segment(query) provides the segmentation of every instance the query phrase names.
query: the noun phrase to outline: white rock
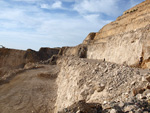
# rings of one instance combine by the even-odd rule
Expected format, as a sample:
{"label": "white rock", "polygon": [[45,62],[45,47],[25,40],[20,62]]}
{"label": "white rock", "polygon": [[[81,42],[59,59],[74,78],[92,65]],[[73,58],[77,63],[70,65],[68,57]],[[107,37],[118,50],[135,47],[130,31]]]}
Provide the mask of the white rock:
{"label": "white rock", "polygon": [[150,93],[149,93],[145,96],[150,97]]}
{"label": "white rock", "polygon": [[130,111],[133,109],[134,109],[134,105],[129,105],[125,107],[124,110],[125,112]]}
{"label": "white rock", "polygon": [[135,85],[135,81],[134,80],[131,84],[131,85]]}
{"label": "white rock", "polygon": [[143,75],[142,79],[142,83],[143,82],[147,81],[145,77]]}
{"label": "white rock", "polygon": [[107,101],[104,101],[103,104],[107,104]]}
{"label": "white rock", "polygon": [[80,110],[79,110],[75,113],[80,113]]}
{"label": "white rock", "polygon": [[121,101],[119,104],[120,107],[123,107],[124,105],[123,101],[122,103]]}
{"label": "white rock", "polygon": [[114,87],[110,87],[109,90],[112,90],[113,88]]}
{"label": "white rock", "polygon": [[142,94],[138,94],[136,95],[137,99],[142,99]]}
{"label": "white rock", "polygon": [[117,113],[117,110],[113,109],[111,109],[110,113]]}
{"label": "white rock", "polygon": [[128,113],[135,113],[133,111],[129,111]]}

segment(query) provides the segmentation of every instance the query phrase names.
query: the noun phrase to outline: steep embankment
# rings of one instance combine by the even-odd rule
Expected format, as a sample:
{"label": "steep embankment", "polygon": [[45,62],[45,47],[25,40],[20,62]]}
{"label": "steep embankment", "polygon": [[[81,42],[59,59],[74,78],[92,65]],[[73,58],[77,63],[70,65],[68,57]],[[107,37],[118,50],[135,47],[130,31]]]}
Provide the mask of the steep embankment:
{"label": "steep embankment", "polygon": [[[131,66],[139,66],[142,64],[143,67],[149,67],[149,64],[144,64],[144,61],[148,60],[150,56],[149,49],[150,49],[149,45],[150,39],[150,35],[149,28],[150,30],[150,25],[149,25],[144,28],[138,30],[126,33],[117,35],[110,37],[105,38],[105,40],[108,40],[104,42],[103,41],[98,43],[88,45],[87,58],[92,59],[104,59],[107,61],[114,62],[120,64],[126,63],[127,64]],[[145,63],[147,63],[146,61]]]}
{"label": "steep embankment", "polygon": [[99,32],[95,33],[90,33],[87,37],[83,42],[83,44],[87,45],[87,58],[92,59],[104,59],[107,61],[114,62],[120,64],[121,64],[125,63],[129,65],[140,66],[146,68],[150,68],[149,64],[150,56],[149,48],[150,40],[150,0],[148,0],[126,11],[122,16],[118,17],[116,21],[110,23],[103,27]]}
{"label": "steep embankment", "polygon": [[149,85],[149,82],[145,79],[148,75],[149,77],[150,70],[136,69],[122,65],[115,64],[113,63],[96,60],[82,59],[74,57],[66,57],[64,58],[59,60],[57,64],[61,64],[61,69],[57,79],[58,88],[56,105],[57,107],[56,111],[60,111],[63,109],[68,107],[74,103],[80,100],[84,100],[88,103],[99,103],[104,104],[109,103],[114,101],[117,102],[124,102],[131,99],[134,96],[139,93],[138,91],[146,90]]}

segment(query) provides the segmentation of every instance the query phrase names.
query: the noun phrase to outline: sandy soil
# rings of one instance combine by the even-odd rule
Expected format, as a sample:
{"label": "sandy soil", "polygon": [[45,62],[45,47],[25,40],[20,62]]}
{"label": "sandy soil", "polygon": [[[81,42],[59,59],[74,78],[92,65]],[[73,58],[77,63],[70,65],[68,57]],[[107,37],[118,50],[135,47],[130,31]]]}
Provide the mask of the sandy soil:
{"label": "sandy soil", "polygon": [[31,70],[27,70],[19,74],[16,74],[12,80],[8,83],[1,85],[0,86],[0,112],[3,113],[52,113],[54,109],[54,105],[56,98],[57,86],[55,81],[57,77],[57,72],[59,71],[59,67],[54,66],[50,65],[46,65],[42,67],[44,68],[33,69]]}

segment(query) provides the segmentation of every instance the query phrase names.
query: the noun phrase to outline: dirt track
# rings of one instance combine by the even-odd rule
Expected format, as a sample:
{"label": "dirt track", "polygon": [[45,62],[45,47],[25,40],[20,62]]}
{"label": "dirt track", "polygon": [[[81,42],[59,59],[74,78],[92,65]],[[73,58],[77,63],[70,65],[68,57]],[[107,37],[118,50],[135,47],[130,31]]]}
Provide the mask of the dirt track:
{"label": "dirt track", "polygon": [[1,85],[0,86],[0,109],[1,113],[52,113],[54,109],[54,105],[56,98],[57,86],[55,82],[57,75],[58,70],[59,72],[59,68],[55,66],[53,66],[47,65],[49,66],[45,66],[42,68],[35,69],[29,70],[27,70],[21,73],[16,75],[11,81],[11,82]]}

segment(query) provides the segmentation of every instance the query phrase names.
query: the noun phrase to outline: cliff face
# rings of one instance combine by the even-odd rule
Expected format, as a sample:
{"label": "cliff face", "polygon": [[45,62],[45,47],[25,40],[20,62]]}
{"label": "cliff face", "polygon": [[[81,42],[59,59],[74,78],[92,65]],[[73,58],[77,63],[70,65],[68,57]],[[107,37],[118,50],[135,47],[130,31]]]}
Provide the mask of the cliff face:
{"label": "cliff face", "polygon": [[[149,29],[150,29],[150,25],[149,25],[145,27],[137,30],[117,35],[110,37],[108,37],[104,39],[102,39],[102,41],[98,43],[90,44],[88,45],[87,58],[94,59],[104,59],[107,61],[114,62],[120,64],[121,64],[125,63],[131,66],[133,65],[137,66],[142,64],[145,60],[149,59],[150,56],[149,51],[150,34]],[[147,65],[146,67],[148,67]]]}
{"label": "cliff face", "polygon": [[[150,19],[149,21],[150,15],[150,1],[148,0],[146,1],[145,1],[128,10],[123,13],[123,15],[117,18],[116,21],[110,23],[106,25],[101,29],[100,28],[99,32],[95,33],[95,35],[91,35],[91,40],[95,41],[93,42],[98,42],[99,39],[109,37],[115,35],[121,34],[132,31],[132,30],[136,30],[140,28],[142,28],[148,25],[149,25]],[[85,44],[89,39],[89,37],[87,37],[84,41]]]}
{"label": "cliff face", "polygon": [[0,48],[0,76],[4,75],[7,72],[12,69],[21,68],[23,68],[25,64],[30,63],[28,62],[33,62],[33,63],[49,59],[52,56],[56,54],[58,54],[59,50],[60,49],[54,48],[55,49],[49,48],[42,48],[37,52],[30,49],[26,50],[28,51],[18,50],[4,48]]}
{"label": "cliff face", "polygon": [[116,21],[110,23],[103,27],[99,32],[95,33],[90,33],[87,37],[83,42],[83,44],[87,45],[87,58],[92,59],[104,59],[107,61],[114,62],[120,64],[126,63],[127,64],[131,66],[134,65],[141,65],[146,68],[150,68],[149,64],[150,52],[149,54],[150,32],[150,1],[148,0],[124,12],[123,16],[118,17]]}

